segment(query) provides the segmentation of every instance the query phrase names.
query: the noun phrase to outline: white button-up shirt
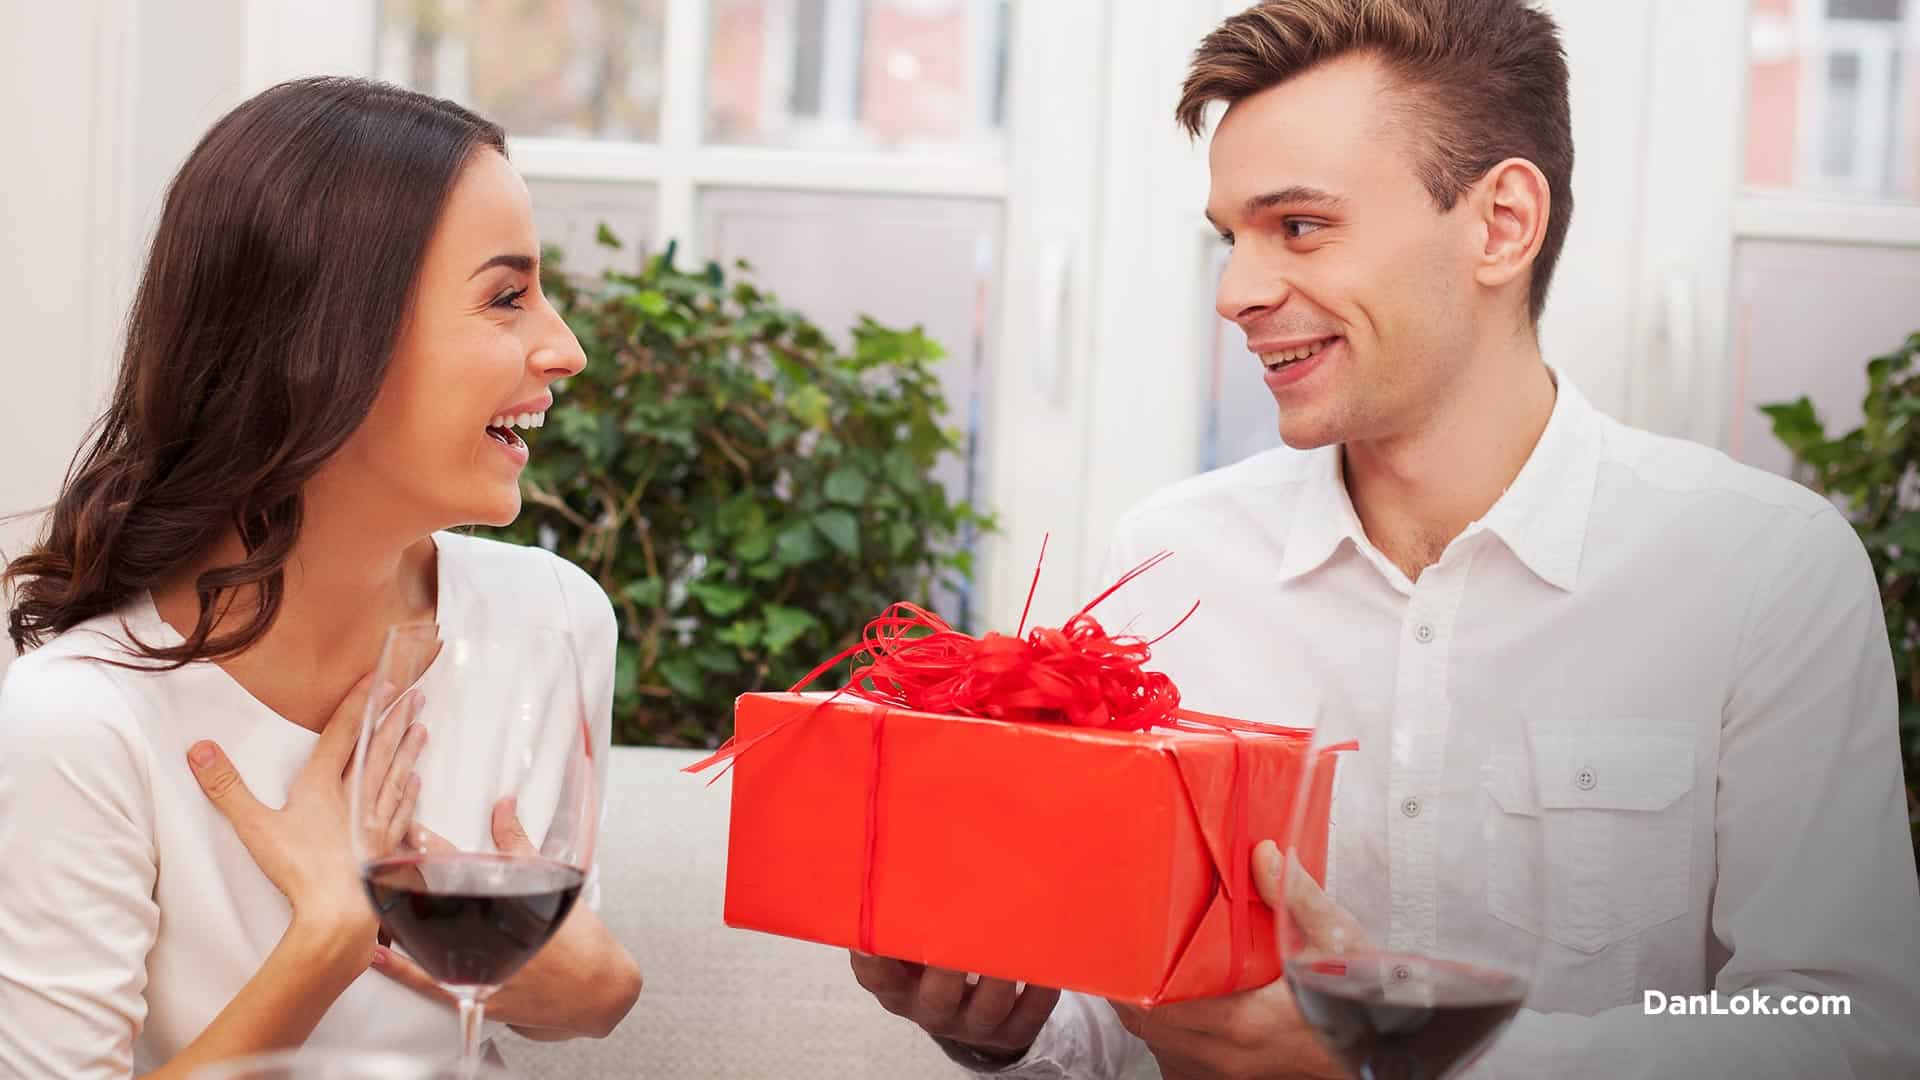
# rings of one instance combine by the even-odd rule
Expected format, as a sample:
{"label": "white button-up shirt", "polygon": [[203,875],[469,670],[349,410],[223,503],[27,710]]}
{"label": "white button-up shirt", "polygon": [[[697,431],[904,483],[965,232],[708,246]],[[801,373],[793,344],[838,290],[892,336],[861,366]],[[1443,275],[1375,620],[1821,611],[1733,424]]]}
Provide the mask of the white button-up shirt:
{"label": "white button-up shirt", "polygon": [[[1308,724],[1319,701],[1346,701],[1396,744],[1412,748],[1378,784],[1341,784],[1334,828],[1364,828],[1395,882],[1379,913],[1396,949],[1441,950],[1475,918],[1530,922],[1542,953],[1529,1004],[1474,1074],[1561,1077],[1912,1077],[1920,1072],[1920,899],[1901,779],[1891,654],[1875,581],[1859,540],[1833,505],[1797,484],[1742,466],[1708,448],[1631,429],[1599,413],[1563,378],[1549,425],[1514,484],[1414,582],[1369,543],[1342,483],[1339,449],[1268,452],[1154,496],[1123,519],[1109,562],[1114,574],[1165,548],[1175,557],[1110,599],[1102,620],[1155,635],[1199,599],[1200,611],[1154,651],[1192,708],[1254,720]],[[1013,1076],[1099,1080],[1152,1073],[1149,1057],[1100,1001],[1068,993]],[[1776,1005],[1790,994],[1847,995],[1851,1016],[1650,1015],[1647,993],[1732,996],[1758,988]],[[1476,738],[1476,723],[1500,709],[1525,711],[1537,775],[1445,749]],[[1450,813],[1478,816],[1486,858],[1439,873],[1433,831]],[[1546,915],[1510,901],[1538,870],[1518,836],[1545,829]],[[1439,796],[1467,787],[1471,802]]]}

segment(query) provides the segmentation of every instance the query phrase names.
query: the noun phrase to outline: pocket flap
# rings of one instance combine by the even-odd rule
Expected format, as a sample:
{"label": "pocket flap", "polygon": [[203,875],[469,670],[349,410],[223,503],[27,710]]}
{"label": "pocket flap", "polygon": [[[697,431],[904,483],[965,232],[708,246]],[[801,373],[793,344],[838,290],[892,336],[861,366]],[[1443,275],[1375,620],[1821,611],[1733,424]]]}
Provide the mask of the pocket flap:
{"label": "pocket flap", "polygon": [[1593,808],[1650,811],[1666,808],[1687,792],[1694,784],[1693,743],[1689,737],[1630,735],[1578,735],[1535,737],[1538,800],[1546,808]]}
{"label": "pocket flap", "polygon": [[1684,737],[1624,735],[1581,735],[1577,736],[1535,736],[1534,745],[1539,776],[1537,792],[1528,776],[1523,755],[1515,748],[1496,748],[1486,772],[1486,790],[1503,811],[1519,814],[1535,814],[1541,809],[1589,808],[1652,811],[1670,806],[1694,784],[1692,740]]}

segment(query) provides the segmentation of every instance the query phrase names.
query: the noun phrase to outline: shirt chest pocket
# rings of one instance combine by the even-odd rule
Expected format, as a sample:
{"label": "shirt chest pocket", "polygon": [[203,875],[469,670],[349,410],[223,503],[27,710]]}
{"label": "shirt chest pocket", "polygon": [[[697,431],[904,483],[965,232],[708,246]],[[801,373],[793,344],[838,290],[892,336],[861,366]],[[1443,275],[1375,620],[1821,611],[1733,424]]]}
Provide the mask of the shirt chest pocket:
{"label": "shirt chest pocket", "polygon": [[[1651,735],[1558,735],[1534,737],[1536,786],[1522,754],[1494,752],[1485,775],[1486,900],[1492,915],[1581,952],[1592,953],[1686,913],[1689,905],[1694,806],[1693,744],[1689,738]],[[1545,871],[1546,926],[1542,928],[1529,899]],[[1532,852],[1545,850],[1545,867],[1533,864]],[[1532,833],[1544,830],[1543,844],[1535,846]]]}

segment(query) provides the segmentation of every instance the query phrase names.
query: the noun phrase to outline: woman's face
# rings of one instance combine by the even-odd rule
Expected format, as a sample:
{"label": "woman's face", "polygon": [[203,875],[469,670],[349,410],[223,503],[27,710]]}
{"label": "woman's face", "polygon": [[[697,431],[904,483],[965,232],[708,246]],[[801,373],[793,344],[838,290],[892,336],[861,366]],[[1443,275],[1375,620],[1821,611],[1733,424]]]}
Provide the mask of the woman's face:
{"label": "woman's face", "polygon": [[520,508],[519,475],[528,460],[528,447],[515,430],[539,425],[552,402],[550,383],[581,371],[586,360],[576,338],[542,293],[539,278],[539,249],[527,187],[503,155],[488,148],[476,152],[454,185],[418,272],[412,304],[383,385],[367,418],[329,464],[364,468],[383,495],[392,494],[394,514],[432,529],[471,523],[502,525],[514,520]]}

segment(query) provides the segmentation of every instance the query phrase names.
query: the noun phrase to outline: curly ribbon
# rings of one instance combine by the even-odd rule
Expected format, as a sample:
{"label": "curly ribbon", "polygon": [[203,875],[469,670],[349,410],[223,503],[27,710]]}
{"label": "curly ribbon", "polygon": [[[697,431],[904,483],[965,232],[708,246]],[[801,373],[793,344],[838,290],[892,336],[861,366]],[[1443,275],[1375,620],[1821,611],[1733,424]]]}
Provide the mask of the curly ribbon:
{"label": "curly ribbon", "polygon": [[791,689],[800,692],[846,661],[862,657],[844,686],[810,708],[796,711],[749,739],[730,738],[712,755],[681,770],[692,774],[725,763],[708,783],[717,782],[740,756],[844,695],[887,707],[874,711],[863,881],[857,948],[871,954],[884,720],[891,709],[1133,732],[1187,725],[1215,730],[1233,740],[1228,880],[1232,985],[1238,985],[1251,947],[1249,797],[1241,733],[1272,733],[1272,727],[1181,709],[1179,690],[1166,674],[1144,670],[1153,646],[1185,624],[1199,607],[1197,602],[1169,629],[1153,639],[1109,635],[1091,613],[1100,603],[1172,555],[1164,550],[1137,565],[1057,628],[1026,628],[1047,547],[1044,542],[1016,635],[989,632],[979,639],[959,631],[931,612],[908,602],[893,603],[863,628],[861,641],[820,664]]}

